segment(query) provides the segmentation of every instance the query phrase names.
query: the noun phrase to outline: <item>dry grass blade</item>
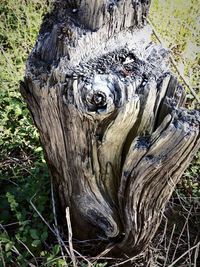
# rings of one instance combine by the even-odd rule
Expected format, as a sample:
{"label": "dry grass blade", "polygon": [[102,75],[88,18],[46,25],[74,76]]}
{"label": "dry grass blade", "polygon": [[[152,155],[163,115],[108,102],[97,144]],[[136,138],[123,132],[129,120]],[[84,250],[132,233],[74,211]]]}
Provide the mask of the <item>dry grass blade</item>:
{"label": "dry grass blade", "polygon": [[[12,244],[12,248],[11,251],[13,252],[18,256],[22,257],[25,261],[27,264],[27,266],[34,267],[36,266],[32,264],[27,261],[19,251],[14,244],[13,246]],[[4,225],[0,224],[0,228],[8,235],[7,231],[6,230],[3,226]],[[1,246],[1,242],[0,244]]]}
{"label": "dry grass blade", "polygon": [[[200,104],[200,100],[194,89],[193,89],[187,81],[186,79],[181,73],[178,67],[177,68],[177,64],[172,55],[170,55],[170,60],[173,66],[176,70],[179,76],[190,91],[199,104]],[[148,22],[151,26],[153,30],[153,33],[156,38],[158,41],[158,42],[162,44],[163,43],[160,37],[154,27],[152,23],[148,18],[147,20]]]}
{"label": "dry grass blade", "polygon": [[[156,251],[158,249],[160,244],[162,244],[165,240],[165,245],[166,243],[166,235],[168,223],[168,219],[167,218],[164,214],[163,212],[162,215],[163,220],[165,220],[164,229],[161,236],[157,242],[156,247],[155,245]],[[165,246],[166,248],[166,245]]]}
{"label": "dry grass blade", "polygon": [[101,258],[103,257],[113,249],[116,245],[112,245],[107,248],[105,250],[95,257],[92,263],[95,265],[99,259],[103,259]]}
{"label": "dry grass blade", "polygon": [[198,247],[199,247],[200,243],[199,241],[198,243],[189,249],[185,252],[179,257],[168,266],[169,267],[174,267],[175,264],[186,255],[192,251],[194,249]]}
{"label": "dry grass blade", "polygon": [[54,228],[58,238],[57,238],[60,248],[62,257],[67,267],[67,264],[64,253],[62,245],[60,241],[61,239],[58,227],[58,225],[56,213],[55,201],[54,194],[53,185],[52,176],[51,178],[51,194],[52,202],[53,214],[54,218],[55,226]]}
{"label": "dry grass blade", "polygon": [[172,243],[172,239],[174,234],[174,231],[176,226],[174,223],[173,227],[169,242],[166,254],[164,265],[163,267],[165,267],[167,263],[168,258],[170,249]]}
{"label": "dry grass blade", "polygon": [[180,73],[180,71],[177,66],[176,62],[172,56],[170,56],[170,60],[172,64],[176,70],[180,77],[183,81],[184,83],[188,88],[192,94],[199,104],[200,104],[200,100],[194,89],[193,89],[187,81],[185,77]]}
{"label": "dry grass blade", "polygon": [[33,258],[37,267],[39,266],[37,262],[36,257],[34,255],[26,245],[27,244],[23,244],[25,243],[21,241],[22,240],[17,239],[19,243],[23,245],[29,253]]}
{"label": "dry grass blade", "polygon": [[129,259],[123,261],[110,266],[111,267],[121,266],[122,265],[127,266],[123,264],[127,264],[128,262],[132,262],[132,261],[137,259],[141,257],[141,253],[140,255],[135,256],[131,258],[127,258]]}
{"label": "dry grass blade", "polygon": [[60,240],[60,236],[57,235],[57,234],[53,229],[48,223],[37,209],[33,203],[32,200],[35,196],[35,195],[31,198],[30,203],[31,205],[36,212],[44,223],[45,223],[50,230],[56,237],[65,249],[68,255],[70,256],[70,253],[68,249],[65,245],[64,241],[61,239]]}
{"label": "dry grass blade", "polygon": [[197,267],[197,259],[199,255],[199,247],[200,245],[199,242],[195,250],[194,259],[194,267]]}
{"label": "dry grass blade", "polygon": [[73,247],[72,238],[72,230],[70,216],[69,207],[67,207],[66,210],[66,217],[68,229],[68,237],[69,245],[71,260],[72,258],[73,267],[77,267],[76,259],[75,256]]}
{"label": "dry grass blade", "polygon": [[[61,235],[57,235],[56,229],[55,231],[48,223],[37,209],[33,203],[32,201],[35,196],[35,194],[34,194],[30,201],[30,203],[32,207],[36,212],[41,219],[47,226],[51,232],[55,235],[58,240],[59,244],[61,244],[67,253],[69,257],[71,256],[70,252],[66,246],[65,243],[60,236]],[[85,261],[88,263],[88,266],[92,266],[91,262],[85,257],[78,252],[79,251],[74,250],[78,256],[79,256]],[[65,258],[67,257],[65,256],[64,256]]]}
{"label": "dry grass blade", "polygon": [[[33,203],[32,200],[35,196],[34,194],[32,198],[31,197],[30,203],[33,208],[39,216],[41,219],[47,226],[50,230],[55,236],[57,238],[59,238],[59,242],[61,243],[63,247],[66,251],[69,257],[71,256],[70,252],[66,246],[64,242],[61,238],[61,237],[57,235],[57,234],[54,230],[48,223],[37,209]],[[80,254],[78,251],[74,250],[78,256],[79,256],[85,261],[88,263],[88,266],[92,266],[91,262],[87,260],[87,258]]]}
{"label": "dry grass blade", "polygon": [[47,226],[54,235],[56,235],[55,231],[53,229],[44,218],[35,206],[32,201],[32,200],[36,195],[35,193],[31,199],[30,198],[30,203],[32,207],[36,212],[41,219]]}
{"label": "dry grass blade", "polygon": [[172,263],[174,261],[176,254],[178,248],[180,243],[181,238],[185,229],[188,224],[189,218],[191,214],[192,208],[192,206],[189,211],[185,222],[183,226],[180,234],[178,238],[176,246],[172,257]]}
{"label": "dry grass blade", "polygon": [[[188,254],[189,266],[192,266],[192,256],[190,252],[191,252],[190,249],[191,248],[190,243],[191,243],[190,236],[189,224],[187,222],[186,228],[187,226],[187,235],[188,243],[187,241],[188,245],[187,243],[189,252]],[[192,207],[191,208],[192,210]]]}

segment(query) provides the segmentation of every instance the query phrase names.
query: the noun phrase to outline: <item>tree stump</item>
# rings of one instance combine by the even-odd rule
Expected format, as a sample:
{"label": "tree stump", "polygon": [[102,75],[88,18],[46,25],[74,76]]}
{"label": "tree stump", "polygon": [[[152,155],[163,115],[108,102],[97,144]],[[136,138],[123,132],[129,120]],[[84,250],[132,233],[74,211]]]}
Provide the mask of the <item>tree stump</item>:
{"label": "tree stump", "polygon": [[28,106],[35,124],[39,131],[47,162],[53,178],[54,186],[59,196],[63,211],[69,206],[74,236],[79,239],[89,239],[102,238],[108,242],[115,242],[119,250],[129,255],[137,255],[146,248],[158,228],[163,210],[182,174],[190,162],[199,145],[199,129],[200,115],[198,111],[193,111],[183,108],[186,94],[174,75],[169,70],[168,50],[151,42],[151,30],[146,21],[150,0],[81,0],[71,1],[57,0],[50,14],[47,14],[42,25],[37,42],[27,61],[25,78],[21,86],[21,92]]}

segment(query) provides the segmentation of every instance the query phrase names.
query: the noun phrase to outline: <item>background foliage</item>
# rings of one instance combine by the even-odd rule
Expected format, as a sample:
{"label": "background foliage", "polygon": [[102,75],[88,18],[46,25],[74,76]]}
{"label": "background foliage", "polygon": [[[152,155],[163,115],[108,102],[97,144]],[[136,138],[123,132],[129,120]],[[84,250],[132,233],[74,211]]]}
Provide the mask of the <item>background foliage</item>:
{"label": "background foliage", "polygon": [[[1,0],[0,5],[0,266],[66,266],[65,258],[61,257],[61,247],[54,235],[49,229],[47,223],[52,227],[54,223],[53,218],[52,205],[50,193],[50,182],[47,168],[39,141],[38,133],[33,126],[27,109],[19,92],[19,81],[23,79],[26,59],[34,44],[44,14],[48,11],[50,4],[48,0]],[[180,70],[199,95],[200,55],[200,31],[199,0],[154,0],[151,8],[150,19],[163,42],[172,52]],[[199,176],[200,152],[186,172],[176,191],[188,206],[194,205],[194,198],[199,208],[200,186]],[[188,90],[188,105],[191,109],[196,106],[195,100]],[[200,217],[196,217],[197,229],[200,225]],[[100,263],[95,266],[110,266],[105,263]],[[41,216],[45,219],[46,223],[42,220]]]}
{"label": "background foliage", "polygon": [[[198,0],[174,0],[176,1],[168,0],[153,0],[151,8],[150,17],[152,23],[159,34],[162,40],[162,44],[166,46],[171,51],[179,69],[180,73],[184,75],[186,79],[200,97],[200,29],[200,17],[199,13],[200,1]],[[193,100],[192,94],[188,91],[188,99]],[[195,107],[195,103],[190,100],[190,107]]]}

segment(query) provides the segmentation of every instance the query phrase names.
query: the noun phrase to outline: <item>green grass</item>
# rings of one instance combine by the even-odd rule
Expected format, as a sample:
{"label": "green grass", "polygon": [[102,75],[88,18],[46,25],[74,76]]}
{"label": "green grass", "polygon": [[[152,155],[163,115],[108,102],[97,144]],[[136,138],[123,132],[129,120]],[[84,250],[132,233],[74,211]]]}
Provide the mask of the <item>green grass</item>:
{"label": "green grass", "polygon": [[[200,31],[199,0],[174,0],[176,1],[168,0],[165,1],[161,0],[153,0],[152,3],[150,13],[150,19],[161,39],[164,46],[166,46],[172,53],[176,61],[181,74],[185,76],[186,79],[196,92],[200,98]],[[193,97],[187,87],[186,88],[188,95],[188,101],[190,104],[190,108],[197,107],[196,103]]]}
{"label": "green grass", "polygon": [[[0,266],[26,266],[30,263],[40,266],[64,266],[65,262],[61,256],[60,247],[55,237],[41,219],[38,211],[52,227],[53,221],[49,176],[37,131],[33,126],[29,113],[19,91],[19,81],[23,79],[26,58],[34,45],[43,16],[49,8],[49,3],[45,0],[1,0],[0,5]],[[197,16],[198,12],[198,0],[193,1],[179,0],[168,0],[164,1],[154,0],[151,9],[151,19],[156,29],[164,41],[165,45],[170,48],[182,71],[198,94],[200,68],[199,64],[200,58],[199,48],[200,42],[199,34],[200,28]],[[199,183],[199,175],[200,155],[199,153],[184,175],[184,180],[178,190],[185,196],[191,196],[200,197]],[[188,90],[191,108],[195,105],[195,101]],[[106,266],[106,262],[95,266]],[[31,200],[37,210],[37,212],[30,203]]]}

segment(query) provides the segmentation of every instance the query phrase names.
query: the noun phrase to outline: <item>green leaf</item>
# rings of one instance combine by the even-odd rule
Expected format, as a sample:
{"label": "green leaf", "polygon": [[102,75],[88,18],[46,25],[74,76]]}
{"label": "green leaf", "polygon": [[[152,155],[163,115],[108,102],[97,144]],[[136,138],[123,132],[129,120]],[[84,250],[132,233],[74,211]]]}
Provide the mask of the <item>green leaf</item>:
{"label": "green leaf", "polygon": [[37,147],[35,150],[35,152],[41,152],[43,150],[42,147]]}
{"label": "green leaf", "polygon": [[53,248],[53,254],[56,256],[60,251],[60,246],[56,244]]}
{"label": "green leaf", "polygon": [[30,229],[30,233],[32,238],[35,239],[39,239],[39,237],[36,229]]}
{"label": "green leaf", "polygon": [[16,105],[15,108],[15,114],[18,116],[22,114],[22,110],[19,105]]}
{"label": "green leaf", "polygon": [[48,236],[48,232],[46,231],[44,231],[41,236],[41,240],[44,241],[46,240]]}
{"label": "green leaf", "polygon": [[11,250],[13,246],[13,243],[12,242],[8,242],[5,246],[5,251],[7,252]]}
{"label": "green leaf", "polygon": [[[66,261],[62,259],[58,259],[57,262],[57,266],[62,267],[62,266],[66,266]],[[67,264],[67,266],[68,266],[68,265]]]}
{"label": "green leaf", "polygon": [[39,247],[37,246],[41,245],[41,241],[39,240],[35,240],[30,244],[34,247]]}

